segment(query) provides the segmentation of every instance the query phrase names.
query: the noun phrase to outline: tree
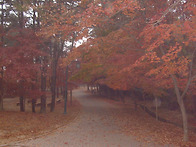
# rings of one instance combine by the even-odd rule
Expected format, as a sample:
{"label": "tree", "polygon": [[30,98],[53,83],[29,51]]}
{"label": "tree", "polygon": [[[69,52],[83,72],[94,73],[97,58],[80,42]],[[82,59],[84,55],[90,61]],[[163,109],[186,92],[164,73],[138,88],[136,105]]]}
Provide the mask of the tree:
{"label": "tree", "polygon": [[139,0],[139,6],[130,2],[121,3],[120,1],[108,2],[103,3],[99,2],[89,4],[86,12],[83,18],[85,21],[85,25],[92,28],[93,35],[89,42],[80,47],[83,50],[83,59],[84,65],[78,77],[88,76],[83,80],[93,83],[105,84],[114,89],[131,89],[135,87],[140,88],[144,91],[151,94],[158,95],[166,95],[169,89],[174,88],[182,114],[183,119],[184,137],[184,141],[188,140],[188,134],[186,113],[183,100],[189,89],[195,87],[195,69],[194,65],[195,51],[195,17],[194,1],[188,1],[188,2],[179,0],[169,1],[151,1]]}
{"label": "tree", "polygon": [[[183,123],[184,137],[184,141],[188,141],[188,124],[186,110],[184,103],[184,98],[188,91],[189,87],[195,86],[194,82],[196,77],[195,72],[194,61],[195,55],[194,40],[193,33],[196,25],[194,19],[190,14],[194,15],[195,10],[191,12],[193,6],[191,1],[186,3],[187,4],[183,4],[184,12],[181,16],[186,14],[186,18],[181,18],[173,20],[172,24],[167,21],[158,25],[159,26],[153,27],[152,25],[148,26],[144,29],[144,33],[141,34],[144,35],[144,39],[147,44],[147,48],[146,53],[142,58],[141,56],[142,63],[148,61],[156,65],[146,74],[149,76],[155,75],[156,80],[164,82],[169,80],[168,84],[166,88],[173,86],[176,94],[178,104],[179,104],[182,115]],[[189,13],[186,12],[188,8]],[[193,84],[190,83],[193,82]]]}
{"label": "tree", "polygon": [[[67,57],[67,53],[72,49],[74,44],[75,38],[80,27],[79,28],[78,21],[78,17],[82,14],[78,15],[79,10],[78,5],[76,2],[68,2],[60,1],[54,2],[48,1],[43,5],[41,13],[40,13],[42,20],[41,19],[42,25],[42,29],[40,33],[39,31],[39,35],[44,37],[46,40],[50,40],[50,47],[49,45],[50,51],[51,71],[51,90],[52,96],[51,107],[50,111],[54,111],[55,106],[56,86],[56,80],[58,64],[60,57],[65,58]],[[68,42],[71,42],[71,47],[69,47]],[[44,11],[47,10],[49,11]]]}

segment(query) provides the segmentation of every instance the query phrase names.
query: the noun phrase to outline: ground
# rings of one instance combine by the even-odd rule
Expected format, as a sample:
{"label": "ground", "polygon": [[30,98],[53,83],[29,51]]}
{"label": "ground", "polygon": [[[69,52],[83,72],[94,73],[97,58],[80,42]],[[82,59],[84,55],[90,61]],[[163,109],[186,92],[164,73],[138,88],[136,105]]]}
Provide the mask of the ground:
{"label": "ground", "polygon": [[[82,146],[97,147],[123,146],[121,147],[140,146],[196,146],[196,134],[190,132],[190,142],[186,143],[186,144],[182,142],[182,129],[178,127],[165,123],[157,121],[151,117],[142,110],[138,109],[136,112],[133,105],[125,105],[120,102],[116,102],[111,100],[106,99],[102,97],[94,96],[84,90],[86,89],[81,88],[74,91],[73,95],[80,104],[81,105],[80,109],[72,108],[76,112],[69,111],[67,116],[60,114],[53,119],[56,123],[51,123],[51,125],[46,125],[46,128],[50,128],[52,125],[54,126],[60,122],[62,127],[54,127],[55,131],[37,136],[27,136],[30,140],[25,140],[18,142],[9,142],[10,145],[29,146],[63,146],[78,147]],[[37,119],[44,117],[46,119],[40,120],[44,125],[50,123],[47,119],[51,114],[44,115],[36,114]],[[70,121],[72,123],[67,123],[67,118],[71,118]],[[24,131],[20,132],[19,137],[21,135],[25,135]],[[30,118],[35,115],[27,113],[27,116],[31,116]],[[71,113],[74,113],[73,117],[68,117]],[[77,110],[82,110],[79,114]],[[15,130],[14,126],[11,131]],[[7,138],[11,138],[8,135]],[[37,117],[40,115],[41,117]],[[28,126],[27,124],[24,126]]]}
{"label": "ground", "polygon": [[11,98],[13,99],[8,99],[4,100],[4,107],[6,111],[0,112],[0,145],[5,145],[11,143],[9,142],[25,140],[27,139],[34,138],[48,134],[49,134],[54,131],[58,128],[66,125],[73,121],[79,115],[80,111],[80,106],[78,102],[74,100],[72,106],[68,102],[68,114],[65,115],[63,114],[64,110],[64,103],[57,104],[54,112],[50,114],[50,107],[47,107],[47,112],[43,114],[39,114],[40,107],[36,107],[36,113],[31,113],[31,104],[26,103],[26,112],[19,112],[19,106],[16,106],[16,103],[19,101],[18,98]]}

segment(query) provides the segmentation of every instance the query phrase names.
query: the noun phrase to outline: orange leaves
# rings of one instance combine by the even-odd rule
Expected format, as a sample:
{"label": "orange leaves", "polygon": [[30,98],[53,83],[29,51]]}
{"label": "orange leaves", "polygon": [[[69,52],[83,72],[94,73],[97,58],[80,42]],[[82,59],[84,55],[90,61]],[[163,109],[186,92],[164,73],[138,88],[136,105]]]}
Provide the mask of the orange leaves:
{"label": "orange leaves", "polygon": [[158,57],[156,52],[149,52],[147,53],[143,56],[140,58],[139,59],[137,62],[139,61],[142,62],[157,63],[160,62],[160,58]]}
{"label": "orange leaves", "polygon": [[183,28],[183,32],[182,33],[186,35],[188,38],[188,39],[184,41],[184,42],[187,47],[189,43],[194,42],[196,41],[196,18],[195,17],[191,18],[194,20],[190,21],[185,21],[183,25],[184,27]]}
{"label": "orange leaves", "polygon": [[[184,21],[180,19],[179,19],[171,23],[167,23],[167,21],[162,21],[161,24],[156,25],[158,26],[147,25],[144,29],[142,33],[140,34],[140,38],[142,38],[144,42],[143,48],[146,49],[147,53],[137,60],[135,66],[141,67],[143,65],[142,64],[147,66],[149,67],[149,71],[145,74],[146,76],[153,77],[160,81],[160,82],[164,83],[164,80],[168,80],[170,79],[166,79],[172,74],[176,74],[181,78],[187,78],[187,77],[189,70],[189,53],[193,51],[191,45],[194,41],[196,37],[195,36],[195,22],[188,19]],[[196,19],[190,15],[190,19]]]}
{"label": "orange leaves", "polygon": [[162,56],[162,60],[165,62],[168,62],[176,59],[177,57],[178,59],[178,53],[182,50],[182,46],[178,46],[177,43],[173,48],[172,45],[166,54]]}
{"label": "orange leaves", "polygon": [[[153,83],[157,89],[164,87],[171,88],[172,83],[169,78],[170,74],[175,74],[184,79],[187,75],[189,66],[188,54],[192,48],[190,47],[195,38],[195,26],[194,17],[190,16],[183,20],[181,15],[185,13],[180,14],[178,11],[185,11],[182,9],[176,7],[176,12],[170,12],[164,16],[160,23],[153,25],[148,23],[157,20],[155,19],[160,18],[161,12],[166,10],[171,4],[164,2],[152,1],[141,3],[130,0],[120,0],[103,2],[98,0],[91,3],[87,6],[88,8],[85,12],[85,16],[82,16],[82,21],[81,23],[94,28],[95,38],[91,39],[91,42],[87,43],[82,47],[85,51],[83,60],[88,67],[90,78],[95,79],[103,73],[105,79],[101,79],[102,82],[112,88],[117,89],[127,89],[133,87],[142,87],[143,89],[147,88],[149,83]],[[96,69],[91,69],[92,64],[96,66]],[[99,68],[95,65],[100,65]]]}
{"label": "orange leaves", "polygon": [[55,3],[50,3],[48,6],[47,3],[42,6],[42,13],[40,13],[42,19],[40,20],[42,25],[41,30],[38,34],[46,38],[49,38],[54,35],[60,36],[64,39],[65,39],[69,38],[70,34],[74,31],[78,30],[78,23],[76,23],[81,16],[81,14],[78,14],[78,11],[74,9],[71,9],[66,5],[62,2],[59,1]]}
{"label": "orange leaves", "polygon": [[114,7],[115,11],[116,9],[116,13],[120,11],[122,11],[124,15],[131,16],[133,16],[135,12],[135,11],[140,9],[139,4],[138,5],[137,1],[123,0],[118,0],[120,1],[115,1],[114,4],[115,9]]}
{"label": "orange leaves", "polygon": [[163,24],[160,25],[156,27],[151,26],[153,25],[148,25],[140,35],[140,37],[143,37],[144,39],[144,43],[143,47],[148,49],[147,50],[148,52],[152,51],[157,48],[161,45],[164,44],[165,39],[166,40],[170,40],[171,38],[171,34],[173,29],[173,25]]}

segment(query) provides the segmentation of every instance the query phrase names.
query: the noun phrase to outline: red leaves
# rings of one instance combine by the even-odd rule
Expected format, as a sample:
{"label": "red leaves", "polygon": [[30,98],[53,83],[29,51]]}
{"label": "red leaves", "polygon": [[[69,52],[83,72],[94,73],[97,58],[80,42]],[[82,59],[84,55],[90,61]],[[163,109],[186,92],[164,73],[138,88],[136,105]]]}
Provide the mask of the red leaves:
{"label": "red leaves", "polygon": [[[41,56],[46,55],[40,49],[40,47],[41,43],[39,39],[31,29],[25,28],[24,29],[20,29],[18,30],[14,29],[10,29],[10,30],[7,35],[6,38],[9,42],[5,46],[1,48],[1,50],[3,54],[0,55],[0,60],[1,58],[3,62],[1,66],[5,66],[4,79],[8,88],[5,88],[7,93],[13,93],[13,91],[18,91],[18,94],[25,93],[25,90],[29,89],[32,85],[30,84],[35,84],[35,80],[37,76],[40,66],[37,62],[37,59]],[[18,90],[20,86],[19,87],[21,81],[23,81],[23,89],[21,93],[20,91],[22,90]],[[17,86],[11,86],[13,85],[19,85]]]}

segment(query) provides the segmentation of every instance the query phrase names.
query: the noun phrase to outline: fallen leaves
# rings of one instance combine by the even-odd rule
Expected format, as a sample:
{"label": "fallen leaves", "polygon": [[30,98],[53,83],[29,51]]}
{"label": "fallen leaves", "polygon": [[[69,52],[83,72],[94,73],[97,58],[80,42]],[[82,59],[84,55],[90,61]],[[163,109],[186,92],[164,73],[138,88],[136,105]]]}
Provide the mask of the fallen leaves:
{"label": "fallen leaves", "polygon": [[[150,116],[142,110],[140,109],[139,108],[136,112],[134,109],[134,105],[125,105],[118,103],[120,102],[116,102],[109,100],[106,100],[111,102],[109,103],[114,103],[120,107],[118,111],[113,112],[113,120],[114,118],[116,124],[121,127],[122,131],[127,135],[134,136],[136,140],[146,143],[154,143],[163,145],[167,144],[168,145],[181,146],[188,147],[192,147],[196,146],[196,134],[190,131],[189,136],[189,142],[186,142],[186,143],[182,141],[183,137],[183,132],[182,128],[177,127],[171,124],[166,123],[158,121]],[[177,117],[173,116],[173,120]],[[170,117],[171,118],[172,116],[170,112]],[[164,115],[168,118],[169,116]]]}
{"label": "fallen leaves", "polygon": [[7,112],[0,112],[0,144],[5,144],[14,141],[22,140],[30,138],[34,138],[38,136],[46,134],[51,132],[62,126],[65,126],[71,122],[78,116],[80,107],[79,106],[78,108],[79,104],[77,101],[73,101],[73,105],[71,106],[68,105],[68,114],[64,115],[63,112],[63,103],[57,104],[55,111],[55,112],[52,113],[48,112],[45,114],[25,112],[13,112],[15,111]]}

